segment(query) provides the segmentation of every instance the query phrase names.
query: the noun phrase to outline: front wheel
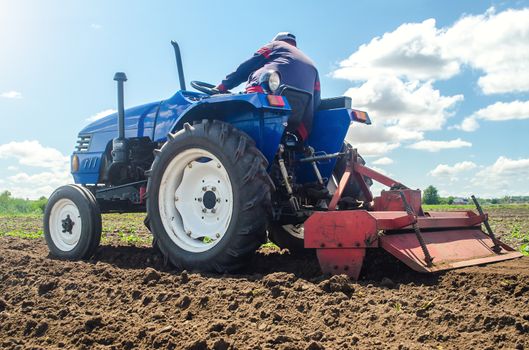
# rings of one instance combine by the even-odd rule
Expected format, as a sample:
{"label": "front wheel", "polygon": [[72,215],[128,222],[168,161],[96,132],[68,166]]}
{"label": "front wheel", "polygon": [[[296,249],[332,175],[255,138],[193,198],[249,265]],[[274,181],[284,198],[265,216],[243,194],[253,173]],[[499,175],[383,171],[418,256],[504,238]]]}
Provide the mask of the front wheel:
{"label": "front wheel", "polygon": [[184,129],[173,135],[168,135],[168,140],[158,152],[152,167],[147,190],[147,205],[150,227],[162,253],[177,267],[194,270],[229,272],[241,268],[252,253],[266,240],[266,228],[272,183],[266,171],[267,163],[263,155],[256,147],[252,139],[229,124],[223,122],[206,120],[193,126],[186,124]]}
{"label": "front wheel", "polygon": [[101,214],[95,198],[89,190],[81,186],[75,185],[68,185],[57,188],[50,197],[45,209],[43,227],[44,225],[44,234],[51,256],[61,259],[74,260],[86,259],[92,256],[99,245],[102,229]]}

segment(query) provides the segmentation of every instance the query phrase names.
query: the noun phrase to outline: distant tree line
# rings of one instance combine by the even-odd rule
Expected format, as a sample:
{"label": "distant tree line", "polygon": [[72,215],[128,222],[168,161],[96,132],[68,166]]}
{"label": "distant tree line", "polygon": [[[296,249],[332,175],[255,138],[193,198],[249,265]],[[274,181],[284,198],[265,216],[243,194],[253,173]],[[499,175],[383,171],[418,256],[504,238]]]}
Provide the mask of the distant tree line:
{"label": "distant tree line", "polygon": [[[441,197],[438,192],[437,188],[431,185],[424,189],[422,195],[422,200],[424,204],[446,204],[450,205],[465,204],[473,204],[469,197],[468,198],[463,196],[459,197],[455,196]],[[529,196],[506,196],[499,198],[477,198],[480,204],[514,204],[529,203]]]}
{"label": "distant tree line", "polygon": [[[43,213],[47,202],[47,198],[43,196],[36,200],[23,199],[19,198],[14,198],[10,192],[6,190],[0,194],[0,214]],[[442,197],[440,196],[436,187],[431,185],[422,191],[422,198],[423,204],[443,204],[445,205],[472,204],[471,198],[454,196]],[[501,198],[478,198],[478,201],[482,204],[510,204],[529,203],[529,196],[505,196]]]}
{"label": "distant tree line", "polygon": [[37,213],[44,213],[44,208],[47,202],[47,197],[42,197],[37,200],[33,200],[17,198],[12,197],[12,195],[9,191],[5,191],[0,194],[0,213],[4,214]]}

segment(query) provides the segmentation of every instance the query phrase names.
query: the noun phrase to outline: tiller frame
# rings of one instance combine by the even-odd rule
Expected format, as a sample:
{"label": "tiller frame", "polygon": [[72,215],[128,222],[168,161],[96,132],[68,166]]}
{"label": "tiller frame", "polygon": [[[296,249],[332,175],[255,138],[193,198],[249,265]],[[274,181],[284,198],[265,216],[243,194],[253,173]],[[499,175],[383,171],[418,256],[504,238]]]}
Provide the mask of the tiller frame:
{"label": "tiller frame", "polygon": [[[470,210],[443,212],[423,212],[421,204],[421,191],[408,188],[399,182],[359,163],[356,149],[352,149],[348,152],[346,169],[332,198],[327,211],[315,211],[304,224],[304,247],[316,249],[322,273],[345,274],[355,279],[359,278],[367,248],[382,248],[414,270],[421,272],[432,272],[516,258],[523,255],[496,238],[488,222],[488,215],[484,212],[474,196],[472,198],[476,206],[478,214]],[[345,188],[352,175],[359,184],[365,200],[363,208],[351,210],[339,210],[339,203]],[[388,187],[379,197],[373,197],[364,177],[368,177]],[[487,233],[481,230],[481,224],[485,226]]]}

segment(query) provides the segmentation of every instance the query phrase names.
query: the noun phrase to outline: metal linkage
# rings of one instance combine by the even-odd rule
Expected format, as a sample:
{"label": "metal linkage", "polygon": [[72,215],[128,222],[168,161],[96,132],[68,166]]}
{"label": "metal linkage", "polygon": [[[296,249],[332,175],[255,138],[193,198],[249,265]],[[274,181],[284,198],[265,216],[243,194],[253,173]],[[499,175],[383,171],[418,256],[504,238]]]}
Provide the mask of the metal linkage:
{"label": "metal linkage", "polygon": [[[425,258],[424,260],[427,266],[427,267],[431,267],[433,264],[433,259],[431,256],[425,243],[416,220],[415,221],[412,225],[413,228],[415,232],[417,238],[419,242]],[[412,215],[416,217],[416,215],[412,208],[409,204],[403,192],[399,191],[400,196],[403,202],[405,209],[408,214],[408,215]]]}
{"label": "metal linkage", "polygon": [[[488,236],[490,237],[494,244],[495,245],[491,248],[496,254],[500,253],[502,249],[491,228],[488,221],[488,217],[487,216],[483,222],[483,223],[487,231]],[[484,213],[479,203],[474,195],[470,195],[474,203],[479,214],[483,216],[485,214]]]}
{"label": "metal linkage", "polygon": [[[324,182],[318,167],[316,161],[312,161],[311,164],[314,172],[319,184],[323,186],[324,184]],[[309,146],[308,148],[308,152],[310,152],[310,156],[312,157],[314,156],[315,152],[314,148]]]}
{"label": "metal linkage", "polygon": [[284,152],[284,147],[281,143],[279,146],[278,159],[278,161],[280,169],[281,174],[283,178],[284,184],[287,190],[287,192],[289,196],[289,201],[293,210],[295,211],[299,211],[300,210],[300,206],[296,198],[293,194],[293,190],[291,185],[290,182],[288,172],[285,165],[285,162],[282,156]]}
{"label": "metal linkage", "polygon": [[347,152],[337,152],[337,153],[318,155],[314,155],[312,154],[308,157],[300,159],[299,160],[300,163],[313,162],[315,162],[324,160],[328,160],[345,156],[347,155]]}

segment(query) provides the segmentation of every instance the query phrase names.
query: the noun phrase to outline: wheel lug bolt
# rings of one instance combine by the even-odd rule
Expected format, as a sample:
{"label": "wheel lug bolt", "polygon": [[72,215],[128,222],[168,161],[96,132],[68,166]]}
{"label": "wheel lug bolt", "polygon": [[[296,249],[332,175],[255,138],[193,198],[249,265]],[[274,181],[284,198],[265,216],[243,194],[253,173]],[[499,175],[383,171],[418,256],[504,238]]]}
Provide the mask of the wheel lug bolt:
{"label": "wheel lug bolt", "polygon": [[207,211],[206,207],[205,209],[204,207],[202,210],[203,213],[206,213]]}
{"label": "wheel lug bolt", "polygon": [[216,237],[219,238],[220,238],[220,233],[216,233]]}
{"label": "wheel lug bolt", "polygon": [[190,162],[188,165],[189,168],[192,168],[192,164]]}
{"label": "wheel lug bolt", "polygon": [[192,232],[190,230],[185,233],[189,236],[191,236]]}
{"label": "wheel lug bolt", "polygon": [[220,197],[219,199],[218,197],[216,200],[217,203],[220,203],[221,201]]}
{"label": "wheel lug bolt", "polygon": [[202,198],[198,198],[198,201],[201,202],[202,202]]}
{"label": "wheel lug bolt", "polygon": [[217,168],[221,168],[221,165],[219,164],[217,164]]}
{"label": "wheel lug bolt", "polygon": [[211,213],[216,213],[216,209],[214,208],[212,208],[211,211]]}
{"label": "wheel lug bolt", "polygon": [[175,201],[178,201],[179,199],[180,198],[176,196],[175,199]]}
{"label": "wheel lug bolt", "polygon": [[216,191],[216,187],[212,187],[212,191]]}
{"label": "wheel lug bolt", "polygon": [[207,191],[207,187],[205,186],[203,187],[202,188],[203,191]]}

